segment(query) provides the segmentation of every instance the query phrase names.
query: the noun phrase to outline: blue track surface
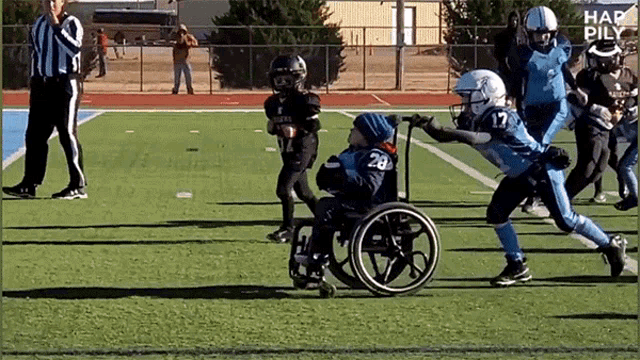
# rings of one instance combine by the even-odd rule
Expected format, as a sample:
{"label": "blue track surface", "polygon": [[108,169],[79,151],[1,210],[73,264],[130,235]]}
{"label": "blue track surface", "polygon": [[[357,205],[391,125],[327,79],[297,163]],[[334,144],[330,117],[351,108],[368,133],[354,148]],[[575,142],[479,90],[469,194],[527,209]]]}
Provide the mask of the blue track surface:
{"label": "blue track surface", "polygon": [[[17,152],[20,148],[24,146],[24,140],[28,119],[28,111],[22,110],[5,110],[2,111],[2,157],[3,161],[10,157],[13,154]],[[78,122],[88,118],[96,113],[96,111],[88,110],[79,110],[78,115]]]}

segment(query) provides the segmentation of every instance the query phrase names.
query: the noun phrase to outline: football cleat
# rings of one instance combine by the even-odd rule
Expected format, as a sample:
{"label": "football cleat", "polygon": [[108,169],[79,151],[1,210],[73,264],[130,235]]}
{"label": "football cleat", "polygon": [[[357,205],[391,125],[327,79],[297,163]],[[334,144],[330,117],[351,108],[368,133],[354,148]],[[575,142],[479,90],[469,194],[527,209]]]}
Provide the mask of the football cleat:
{"label": "football cleat", "polygon": [[623,199],[615,204],[614,206],[617,210],[624,211],[625,211],[638,206],[638,200],[632,197],[632,196],[628,196]]}
{"label": "football cleat", "polygon": [[541,203],[541,202],[540,198],[536,197],[528,197],[526,201],[521,210],[522,212],[532,214],[536,209],[540,207]]}
{"label": "football cleat", "polygon": [[36,190],[36,185],[20,183],[16,185],[11,187],[3,187],[2,189],[5,194],[12,196],[26,199],[35,198]]}
{"label": "football cleat", "polygon": [[611,275],[612,277],[616,277],[620,275],[624,268],[626,261],[626,256],[625,254],[626,250],[627,240],[619,235],[611,237],[610,241],[609,246],[605,247],[599,247],[598,251],[602,253],[604,261],[610,265]]}
{"label": "football cleat", "polygon": [[594,203],[606,203],[606,195],[603,193],[597,193],[599,194],[594,194],[594,197],[589,200],[589,202]]}
{"label": "football cleat", "polygon": [[506,287],[519,282],[525,283],[533,278],[526,263],[526,258],[522,261],[513,261],[508,259],[506,267],[503,270],[499,275],[491,280],[490,284],[495,287]]}
{"label": "football cleat", "polygon": [[327,265],[329,262],[329,257],[327,254],[314,253],[310,254],[298,254],[294,255],[294,260],[304,266],[308,266],[312,265],[321,266]]}
{"label": "football cleat", "polygon": [[265,237],[269,240],[278,243],[286,243],[291,241],[293,236],[293,232],[291,229],[287,228],[282,228],[282,227],[272,233],[269,234]]}
{"label": "football cleat", "polygon": [[76,199],[84,199],[88,197],[84,187],[67,187],[59,192],[52,194],[52,199],[65,199],[69,200]]}

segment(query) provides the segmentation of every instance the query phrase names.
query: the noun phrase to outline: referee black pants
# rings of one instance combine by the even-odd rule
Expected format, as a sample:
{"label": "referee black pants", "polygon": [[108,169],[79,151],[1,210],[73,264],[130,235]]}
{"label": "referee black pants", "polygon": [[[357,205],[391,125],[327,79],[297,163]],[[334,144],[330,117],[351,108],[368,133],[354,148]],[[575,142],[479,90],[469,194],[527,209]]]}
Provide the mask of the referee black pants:
{"label": "referee black pants", "polygon": [[609,144],[609,131],[598,126],[590,122],[583,117],[577,120],[575,130],[577,149],[577,161],[576,165],[572,170],[566,180],[565,186],[569,199],[572,199],[590,184],[600,180],[606,168],[609,158],[610,153]]}
{"label": "referee black pants", "polygon": [[77,136],[77,113],[80,100],[80,92],[78,80],[75,76],[61,76],[52,78],[41,78],[35,77],[31,78],[30,108],[25,140],[26,149],[25,162],[25,171],[23,183],[38,185],[42,184],[45,175],[48,153],[48,141],[55,128],[58,132],[60,142],[66,157],[70,179],[69,186],[73,188],[86,186],[86,180],[83,170],[83,160],[82,149]]}

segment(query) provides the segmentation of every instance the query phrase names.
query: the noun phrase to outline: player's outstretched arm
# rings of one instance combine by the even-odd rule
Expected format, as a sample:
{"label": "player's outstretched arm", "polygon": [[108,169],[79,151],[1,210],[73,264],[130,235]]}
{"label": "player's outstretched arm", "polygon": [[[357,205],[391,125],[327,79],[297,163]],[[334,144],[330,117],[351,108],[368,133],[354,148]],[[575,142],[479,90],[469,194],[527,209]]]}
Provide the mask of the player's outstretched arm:
{"label": "player's outstretched arm", "polygon": [[458,141],[472,146],[486,143],[491,140],[491,136],[489,133],[481,132],[476,132],[451,128],[443,126],[433,117],[429,117],[425,123],[421,126],[424,131],[438,142],[449,142]]}

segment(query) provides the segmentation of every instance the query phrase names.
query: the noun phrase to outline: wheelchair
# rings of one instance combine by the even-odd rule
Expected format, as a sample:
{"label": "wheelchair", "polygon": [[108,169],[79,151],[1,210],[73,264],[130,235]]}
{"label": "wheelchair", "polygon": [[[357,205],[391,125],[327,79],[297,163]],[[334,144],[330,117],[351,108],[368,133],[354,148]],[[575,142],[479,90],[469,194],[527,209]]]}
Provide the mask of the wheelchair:
{"label": "wheelchair", "polygon": [[[338,225],[333,228],[335,235],[330,247],[328,266],[303,266],[295,260],[295,255],[304,251],[311,236],[310,230],[314,223],[314,219],[300,219],[294,227],[289,262],[289,275],[296,289],[318,289],[321,297],[327,298],[335,296],[337,289],[335,285],[328,282],[325,274],[328,269],[334,277],[348,287],[354,289],[366,289],[377,296],[391,296],[412,294],[423,288],[433,278],[440,256],[440,237],[434,222],[417,208],[409,203],[409,153],[413,124],[410,117],[401,117],[401,121],[410,121],[405,151],[405,197],[401,200],[398,195],[397,171],[388,173],[396,189],[395,201],[382,203],[365,213],[347,212]],[[397,143],[397,127],[392,142]]]}

